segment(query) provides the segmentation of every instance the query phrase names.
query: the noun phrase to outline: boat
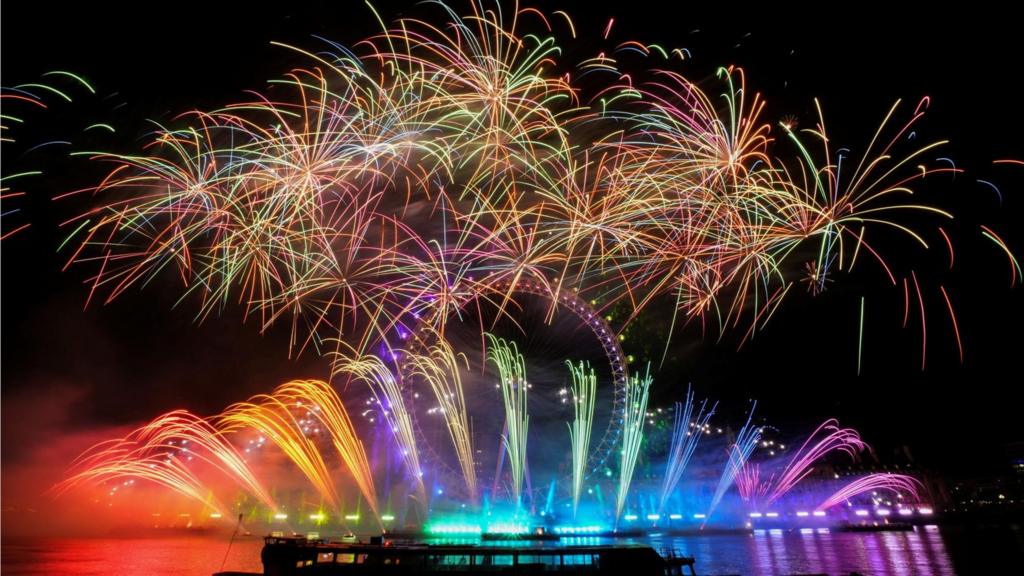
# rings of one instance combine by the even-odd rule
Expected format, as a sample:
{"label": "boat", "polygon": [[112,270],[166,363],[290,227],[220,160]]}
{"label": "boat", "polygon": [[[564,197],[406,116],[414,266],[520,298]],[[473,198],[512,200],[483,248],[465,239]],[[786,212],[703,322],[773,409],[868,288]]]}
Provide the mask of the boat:
{"label": "boat", "polygon": [[[513,574],[526,576],[564,572],[595,575],[666,576],[696,576],[693,558],[673,555],[663,556],[649,546],[634,544],[600,545],[568,545],[552,546],[395,544],[379,537],[371,539],[370,544],[336,542],[292,536],[275,535],[266,537],[261,556],[265,576],[285,576],[311,574],[330,576],[374,574],[409,574],[426,575],[459,573],[472,574]],[[214,576],[243,576],[237,573],[219,573]]]}

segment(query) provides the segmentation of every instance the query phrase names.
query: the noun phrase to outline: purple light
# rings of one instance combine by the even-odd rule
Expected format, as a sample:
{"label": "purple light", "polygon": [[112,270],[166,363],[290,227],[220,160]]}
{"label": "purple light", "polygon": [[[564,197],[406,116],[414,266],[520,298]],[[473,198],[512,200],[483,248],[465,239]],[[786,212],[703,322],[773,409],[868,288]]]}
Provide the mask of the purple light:
{"label": "purple light", "polygon": [[932,508],[923,507],[918,509],[919,513],[923,515],[931,515],[933,512]]}
{"label": "purple light", "polygon": [[819,510],[813,512],[813,516],[816,517],[822,517],[826,516],[826,512],[824,511]]}
{"label": "purple light", "polygon": [[866,510],[855,510],[854,514],[859,517],[864,517],[869,515],[869,512]]}
{"label": "purple light", "polygon": [[897,512],[902,516],[907,516],[912,515],[913,511],[911,509],[907,508],[902,508]]}

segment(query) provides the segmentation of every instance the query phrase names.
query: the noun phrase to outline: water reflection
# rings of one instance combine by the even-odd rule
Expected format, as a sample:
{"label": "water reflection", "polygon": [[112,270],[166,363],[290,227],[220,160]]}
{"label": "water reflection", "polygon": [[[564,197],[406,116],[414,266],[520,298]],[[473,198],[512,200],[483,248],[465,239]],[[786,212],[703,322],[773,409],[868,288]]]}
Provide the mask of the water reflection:
{"label": "water reflection", "polygon": [[759,576],[786,574],[847,574],[854,572],[883,576],[943,576],[956,574],[940,532],[919,528],[909,532],[855,533],[832,532],[826,529],[758,530],[752,535],[649,538],[645,540],[656,548],[671,549],[697,558],[701,574],[739,574]]}
{"label": "water reflection", "polygon": [[[939,576],[982,573],[1008,573],[1007,567],[1017,566],[1024,550],[1024,533],[1016,528],[955,529],[921,527],[908,532],[858,533],[833,532],[826,529],[762,530],[750,535],[664,536],[633,540],[656,548],[696,557],[698,574],[737,574],[759,576],[798,574],[848,575],[853,572],[875,576]],[[228,542],[215,538],[164,538],[160,539],[104,539],[3,541],[2,572],[6,576],[10,574],[131,575],[139,574],[195,576],[208,576],[224,562]],[[261,539],[249,538],[235,543],[226,562],[226,569],[258,571]],[[613,541],[591,536],[564,538],[562,544],[581,545],[609,544]],[[542,546],[551,544],[538,542],[531,545]]]}

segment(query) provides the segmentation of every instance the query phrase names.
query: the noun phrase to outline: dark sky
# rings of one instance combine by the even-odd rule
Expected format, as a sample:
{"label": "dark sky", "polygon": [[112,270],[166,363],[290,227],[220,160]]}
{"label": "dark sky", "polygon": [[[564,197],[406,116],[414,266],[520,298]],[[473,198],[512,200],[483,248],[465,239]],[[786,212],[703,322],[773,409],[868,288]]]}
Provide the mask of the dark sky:
{"label": "dark sky", "polygon": [[[1021,439],[1019,357],[1024,348],[1024,294],[1011,288],[1007,259],[977,232],[979,223],[995,228],[1019,253],[1024,245],[1024,170],[991,165],[992,159],[1024,157],[1024,123],[1017,101],[1021,48],[1019,30],[1009,8],[987,9],[973,2],[953,10],[894,14],[888,5],[836,4],[818,13],[782,8],[747,13],[732,5],[668,10],[665,2],[639,1],[597,7],[569,6],[581,38],[566,47],[565,63],[596,54],[609,16],[616,19],[612,40],[635,39],[688,48],[694,58],[680,69],[716,94],[713,73],[719,65],[738,64],[747,69],[749,86],[767,96],[770,121],[791,115],[806,125],[813,124],[813,97],[821,98],[834,140],[851,147],[863,146],[892,102],[902,97],[910,108],[925,94],[933,99],[919,138],[953,140],[944,154],[968,171],[953,181],[936,179],[919,186],[929,199],[958,213],[948,228],[959,246],[956,268],[947,274],[943,246],[926,253],[901,240],[889,252],[901,271],[917,269],[928,294],[928,363],[921,372],[919,327],[900,328],[902,297],[875,268],[865,266],[816,299],[798,291],[775,316],[771,325],[737,353],[740,332],[694,344],[695,333],[678,337],[658,400],[669,401],[688,380],[702,393],[722,400],[734,420],[750,397],[760,398],[763,416],[792,430],[808,429],[830,415],[859,430],[881,453],[905,443],[926,463],[959,475],[1003,466],[1002,443]],[[93,184],[100,171],[86,164],[68,162],[59,155],[6,157],[2,162],[37,162],[48,176],[24,206],[32,227],[2,245],[4,460],[15,454],[32,419],[19,401],[84,389],[73,411],[70,428],[134,422],[183,405],[204,414],[290,378],[323,376],[323,363],[312,357],[287,359],[284,330],[261,336],[232,312],[197,325],[188,303],[175,308],[176,288],[170,281],[129,293],[108,306],[82,307],[87,293],[83,268],[62,273],[55,225],[74,211],[48,198],[56,193]],[[264,7],[178,2],[131,8],[32,2],[4,5],[2,85],[36,81],[49,69],[73,70],[91,80],[103,98],[83,108],[62,108],[38,122],[38,131],[57,134],[78,114],[116,123],[119,133],[105,143],[133,152],[145,138],[146,119],[164,119],[189,108],[211,108],[236,99],[297,64],[291,52],[270,45],[271,40],[316,47],[315,34],[350,44],[379,29],[370,12],[359,2],[301,2]],[[938,284],[948,288],[957,305],[967,361],[961,366]],[[868,304],[863,373],[856,375],[857,313],[861,294]],[[402,13],[434,13],[389,2],[377,4],[386,21]],[[1001,187],[1002,201],[978,180],[992,181]]]}

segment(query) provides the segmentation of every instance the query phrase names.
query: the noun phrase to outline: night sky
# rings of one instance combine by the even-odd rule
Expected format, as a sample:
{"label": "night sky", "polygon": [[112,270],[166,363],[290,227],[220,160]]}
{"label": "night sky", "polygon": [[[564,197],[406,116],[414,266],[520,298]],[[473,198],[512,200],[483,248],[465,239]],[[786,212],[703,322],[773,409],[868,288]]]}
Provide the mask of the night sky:
{"label": "night sky", "polygon": [[[736,351],[746,327],[730,331],[721,341],[692,329],[676,335],[667,366],[657,376],[656,404],[678,399],[686,382],[723,403],[723,417],[739,420],[749,398],[758,398],[765,421],[796,434],[831,416],[859,430],[885,461],[894,447],[907,444],[922,463],[960,477],[998,471],[1007,465],[1002,444],[1021,439],[1019,357],[1024,348],[1024,292],[1011,288],[1007,257],[979,234],[980,223],[995,229],[1019,255],[1024,247],[1024,168],[992,165],[994,159],[1024,157],[1024,119],[1019,112],[1020,32],[1015,17],[966,5],[956,10],[900,14],[855,3],[837,5],[820,14],[784,9],[748,14],[729,4],[717,9],[666,11],[663,2],[631,2],[599,8],[570,7],[580,38],[568,45],[562,62],[575,63],[614,43],[600,40],[609,16],[616,19],[611,40],[640,39],[689,49],[693,58],[678,69],[716,94],[714,71],[720,65],[738,64],[747,70],[749,87],[768,98],[767,120],[793,116],[802,125],[814,125],[814,96],[821,100],[833,139],[853,149],[866,143],[893,100],[903,97],[908,112],[924,94],[933,98],[918,140],[951,139],[943,153],[968,172],[954,178],[936,176],[916,185],[924,199],[954,211],[958,219],[948,225],[958,250],[952,273],[942,244],[926,253],[903,238],[888,238],[887,253],[900,271],[917,270],[928,301],[928,365],[921,371],[921,333],[917,323],[901,330],[902,292],[888,285],[882,270],[865,262],[815,298],[798,288],[764,331]],[[51,202],[55,194],[96,184],[104,169],[54,151],[24,153],[13,147],[3,158],[5,174],[24,164],[45,170],[23,207],[31,228],[2,243],[3,461],[14,462],[52,434],[139,422],[181,406],[205,415],[291,378],[325,376],[326,363],[310,355],[288,360],[286,326],[261,336],[232,309],[198,324],[190,302],[175,307],[179,289],[172,278],[127,294],[107,306],[95,302],[84,310],[87,270],[75,267],[63,273],[56,224],[76,213],[74,203]],[[165,120],[183,110],[210,108],[238,99],[299,63],[291,52],[269,45],[272,40],[315,48],[317,34],[348,45],[379,29],[363,3],[305,2],[265,7],[223,7],[213,2],[112,8],[32,2],[4,6],[2,85],[34,82],[51,69],[74,70],[96,86],[100,97],[78,107],[60,106],[33,125],[40,135],[21,132],[26,145],[71,135],[77,147],[110,146],[119,151],[137,151],[148,130],[147,119]],[[961,367],[939,284],[946,286],[956,303],[966,358]],[[857,318],[861,294],[867,301],[864,371],[856,373]],[[101,121],[117,126],[116,136],[83,142],[79,125]],[[390,3],[377,3],[385,22],[401,14],[435,14],[429,7],[400,8]],[[62,398],[71,404],[68,413],[54,417],[47,406]],[[1000,196],[976,179],[996,183]]]}

